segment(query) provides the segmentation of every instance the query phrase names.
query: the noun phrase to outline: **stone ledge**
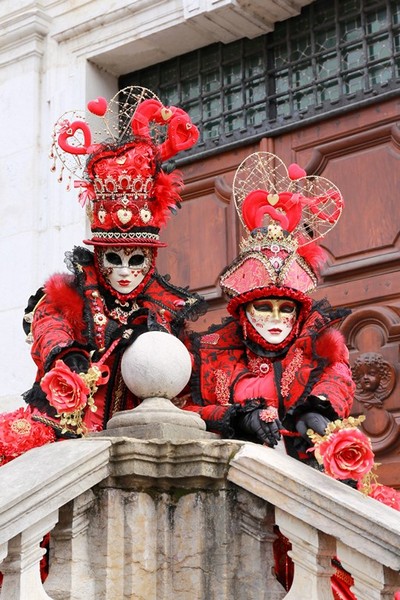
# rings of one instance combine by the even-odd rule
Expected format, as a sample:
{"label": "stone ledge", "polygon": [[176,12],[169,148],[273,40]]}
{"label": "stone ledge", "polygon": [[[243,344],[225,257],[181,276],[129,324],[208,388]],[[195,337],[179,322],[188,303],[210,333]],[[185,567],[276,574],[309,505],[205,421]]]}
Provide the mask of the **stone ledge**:
{"label": "stone ledge", "polygon": [[110,465],[110,476],[99,485],[109,487],[122,487],[126,489],[143,489],[154,487],[165,489],[180,487],[199,489],[226,487],[226,476],[230,461],[244,442],[227,440],[196,440],[174,441],[159,440],[155,439],[146,441],[124,437],[120,438],[102,438],[109,439],[112,443]]}

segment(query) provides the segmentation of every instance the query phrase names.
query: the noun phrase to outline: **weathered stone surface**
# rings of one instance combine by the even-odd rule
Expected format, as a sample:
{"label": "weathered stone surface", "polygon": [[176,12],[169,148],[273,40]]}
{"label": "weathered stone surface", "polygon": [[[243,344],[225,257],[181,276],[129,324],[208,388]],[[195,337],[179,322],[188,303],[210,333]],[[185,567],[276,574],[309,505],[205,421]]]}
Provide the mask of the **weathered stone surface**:
{"label": "weathered stone surface", "polygon": [[219,437],[214,434],[206,432],[206,424],[196,413],[183,410],[178,408],[167,398],[153,398],[144,399],[139,406],[131,410],[118,412],[108,421],[106,431],[95,433],[92,437],[105,436],[123,436],[142,439],[184,440]]}
{"label": "weathered stone surface", "polygon": [[127,438],[120,438],[113,443],[110,467],[110,475],[102,485],[133,487],[140,489],[153,486],[159,489],[167,489],[172,487],[199,488],[226,485],[225,477],[231,458],[239,449],[244,442],[224,440],[200,440],[170,441],[154,440],[144,441]]}

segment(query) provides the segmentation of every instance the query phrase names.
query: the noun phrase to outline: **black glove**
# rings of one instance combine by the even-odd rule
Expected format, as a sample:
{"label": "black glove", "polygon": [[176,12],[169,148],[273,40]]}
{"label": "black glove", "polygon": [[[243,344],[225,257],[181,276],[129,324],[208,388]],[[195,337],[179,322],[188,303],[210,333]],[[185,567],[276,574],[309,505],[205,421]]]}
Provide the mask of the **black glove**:
{"label": "black glove", "polygon": [[302,415],[298,420],[296,426],[297,430],[305,440],[310,441],[310,439],[306,433],[308,429],[312,429],[315,432],[320,435],[324,435],[327,424],[330,422],[328,418],[316,412],[309,412]]}
{"label": "black glove", "polygon": [[65,364],[73,371],[77,373],[85,373],[89,370],[90,363],[89,359],[81,353],[77,352],[71,352],[66,354],[62,359]]}
{"label": "black glove", "polygon": [[260,419],[260,414],[263,409],[257,408],[238,416],[238,425],[242,432],[243,432],[257,438],[258,442],[274,447],[281,438],[279,429],[283,428],[281,422],[277,419],[271,422],[266,422]]}

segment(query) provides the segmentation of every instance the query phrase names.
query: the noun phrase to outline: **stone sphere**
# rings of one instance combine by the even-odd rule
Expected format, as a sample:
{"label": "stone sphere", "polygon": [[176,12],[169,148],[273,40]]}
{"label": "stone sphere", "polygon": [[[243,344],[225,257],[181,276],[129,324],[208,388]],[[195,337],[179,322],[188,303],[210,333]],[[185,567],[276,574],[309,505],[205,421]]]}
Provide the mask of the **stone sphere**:
{"label": "stone sphere", "polygon": [[155,331],[145,333],[139,336],[131,346],[124,352],[121,363],[121,370],[124,381],[130,391],[136,396],[141,399],[157,397],[171,399],[178,395],[189,381],[191,373],[191,358],[187,349],[179,339],[172,335],[164,332]]}

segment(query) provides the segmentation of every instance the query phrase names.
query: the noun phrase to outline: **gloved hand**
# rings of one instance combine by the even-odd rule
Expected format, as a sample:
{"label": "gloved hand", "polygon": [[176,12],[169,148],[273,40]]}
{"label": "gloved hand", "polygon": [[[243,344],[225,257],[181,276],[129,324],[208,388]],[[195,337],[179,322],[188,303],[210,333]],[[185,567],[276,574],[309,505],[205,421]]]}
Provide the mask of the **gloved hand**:
{"label": "gloved hand", "polygon": [[89,370],[90,363],[89,359],[83,354],[79,352],[71,352],[62,357],[62,361],[73,371],[77,373],[85,373]]}
{"label": "gloved hand", "polygon": [[266,409],[256,408],[241,415],[240,414],[238,424],[242,432],[243,432],[257,438],[258,441],[271,447],[275,446],[281,438],[280,430],[282,425],[278,418],[268,422],[259,417],[264,414]]}
{"label": "gloved hand", "polygon": [[296,427],[297,430],[305,440],[310,441],[310,439],[306,433],[308,429],[312,429],[315,432],[320,435],[324,435],[326,426],[330,422],[328,418],[316,412],[309,412],[302,415],[297,422]]}

